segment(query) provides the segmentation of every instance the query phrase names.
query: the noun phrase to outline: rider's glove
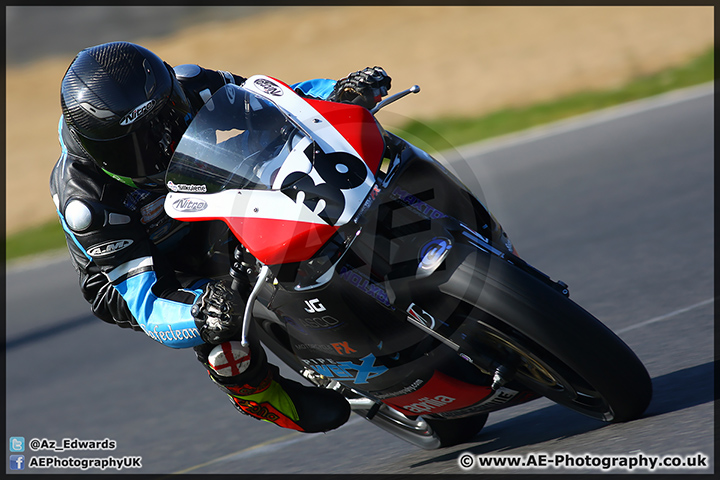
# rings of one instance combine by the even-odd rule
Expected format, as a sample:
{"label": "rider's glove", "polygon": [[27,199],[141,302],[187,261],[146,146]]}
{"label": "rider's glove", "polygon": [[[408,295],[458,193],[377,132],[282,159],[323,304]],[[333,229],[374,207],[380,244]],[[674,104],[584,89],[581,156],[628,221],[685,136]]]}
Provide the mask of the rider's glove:
{"label": "rider's glove", "polygon": [[391,79],[383,69],[377,66],[375,67],[368,67],[364,69],[353,73],[342,79],[337,81],[335,87],[328,100],[337,102],[357,104],[366,108],[371,109],[380,101],[381,97],[387,95],[388,91],[391,87]]}
{"label": "rider's glove", "polygon": [[192,307],[191,312],[201,337],[206,343],[219,344],[229,340],[238,333],[242,325],[242,307],[243,303],[239,295],[232,290],[224,281],[214,281],[207,284],[203,292]]}

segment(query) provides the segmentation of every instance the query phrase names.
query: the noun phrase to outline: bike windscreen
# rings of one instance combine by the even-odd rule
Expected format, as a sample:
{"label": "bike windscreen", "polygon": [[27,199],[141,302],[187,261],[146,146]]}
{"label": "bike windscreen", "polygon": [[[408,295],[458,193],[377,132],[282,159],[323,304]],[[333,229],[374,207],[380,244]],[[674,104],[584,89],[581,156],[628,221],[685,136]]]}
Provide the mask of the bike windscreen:
{"label": "bike windscreen", "polygon": [[[277,106],[260,96],[237,85],[225,85],[214,94],[196,115],[176,148],[166,173],[166,184],[170,190],[180,192],[213,193],[230,189],[273,189],[273,183],[281,167],[295,147],[299,145],[312,144],[312,140],[289,119]],[[305,157],[307,165],[299,168],[310,172],[313,164]]]}

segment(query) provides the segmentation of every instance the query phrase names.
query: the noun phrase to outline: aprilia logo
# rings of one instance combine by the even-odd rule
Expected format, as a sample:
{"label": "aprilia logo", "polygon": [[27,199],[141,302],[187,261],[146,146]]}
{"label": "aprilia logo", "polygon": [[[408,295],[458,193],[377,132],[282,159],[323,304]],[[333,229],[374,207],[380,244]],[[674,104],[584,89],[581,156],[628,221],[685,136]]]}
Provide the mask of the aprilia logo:
{"label": "aprilia logo", "polygon": [[438,395],[433,398],[425,397],[419,399],[418,402],[404,406],[402,408],[411,412],[420,414],[428,412],[451,403],[456,399],[451,397],[442,395]]}
{"label": "aprilia logo", "polygon": [[124,239],[120,240],[107,242],[92,246],[88,250],[88,254],[93,257],[99,257],[109,255],[117,252],[124,249],[133,244],[133,240],[129,239]]}
{"label": "aprilia logo", "polygon": [[182,212],[196,212],[204,210],[208,207],[207,202],[201,199],[188,198],[185,198],[174,201],[172,205],[175,210]]}
{"label": "aprilia logo", "polygon": [[156,104],[156,100],[150,100],[137,107],[133,110],[127,114],[121,119],[120,124],[124,126],[131,124],[152,110]]}

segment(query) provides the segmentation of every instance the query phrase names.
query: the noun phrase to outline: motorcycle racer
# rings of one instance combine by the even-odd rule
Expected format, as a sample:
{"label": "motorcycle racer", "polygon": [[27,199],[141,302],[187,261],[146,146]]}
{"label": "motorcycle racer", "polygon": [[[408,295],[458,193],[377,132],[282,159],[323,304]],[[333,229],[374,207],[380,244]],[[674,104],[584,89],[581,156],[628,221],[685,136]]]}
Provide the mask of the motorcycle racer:
{"label": "motorcycle racer", "polygon": [[[195,113],[226,83],[242,85],[244,77],[191,64],[172,67],[146,48],[127,42],[112,42],[81,50],[67,69],[61,84],[62,115],[57,129],[62,153],[51,174],[50,189],[65,234],[72,263],[79,276],[80,289],[94,314],[103,321],[147,333],[153,340],[172,348],[193,348],[214,382],[227,394],[240,413],[303,432],[319,432],[335,429],[347,421],[351,409],[343,396],[334,391],[305,386],[280,376],[277,367],[268,364],[262,345],[252,339],[249,348],[238,342],[241,319],[250,286],[243,263],[248,255],[222,222],[180,222],[167,217],[162,206],[165,195],[164,175],[171,156]],[[325,100],[354,103],[371,109],[389,89],[391,79],[380,67],[357,71],[340,80],[319,79],[302,82],[291,86],[302,95]],[[229,288],[229,270],[241,286],[239,293]]]}

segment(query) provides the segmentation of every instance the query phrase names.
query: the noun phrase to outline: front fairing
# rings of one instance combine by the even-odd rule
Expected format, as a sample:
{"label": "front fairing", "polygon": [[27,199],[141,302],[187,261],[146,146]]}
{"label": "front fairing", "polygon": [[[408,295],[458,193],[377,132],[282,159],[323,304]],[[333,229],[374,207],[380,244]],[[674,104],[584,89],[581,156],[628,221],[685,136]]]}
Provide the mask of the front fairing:
{"label": "front fairing", "polygon": [[[419,328],[417,324],[450,339],[467,315],[467,304],[443,295],[440,288],[471,250],[460,242],[465,227],[500,245],[499,228],[490,214],[459,181],[427,154],[389,133],[384,136],[369,112],[360,107],[300,98],[287,87],[266,77],[252,77],[246,87],[227,86],[217,92],[197,116],[178,148],[168,173],[169,194],[164,205],[171,217],[189,221],[222,219],[244,245],[262,263],[270,266],[275,280],[259,300],[273,316],[270,325],[281,325],[282,345],[313,370],[364,391],[387,395],[394,389],[428,381],[437,369],[456,375],[463,370],[465,381],[478,383],[478,369],[462,370],[467,366],[448,346]],[[243,134],[265,134],[257,144],[263,147],[244,151]],[[275,126],[276,135],[268,134],[263,120]]]}
{"label": "front fairing", "polygon": [[308,260],[342,227],[349,222],[368,194],[375,181],[374,176],[385,148],[379,128],[371,114],[362,107],[303,99],[285,85],[267,77],[256,76],[249,79],[243,86],[227,85],[217,91],[196,116],[178,146],[168,169],[166,184],[171,191],[164,204],[170,217],[188,221],[219,219],[224,221],[252,255],[265,265],[280,265]]}

